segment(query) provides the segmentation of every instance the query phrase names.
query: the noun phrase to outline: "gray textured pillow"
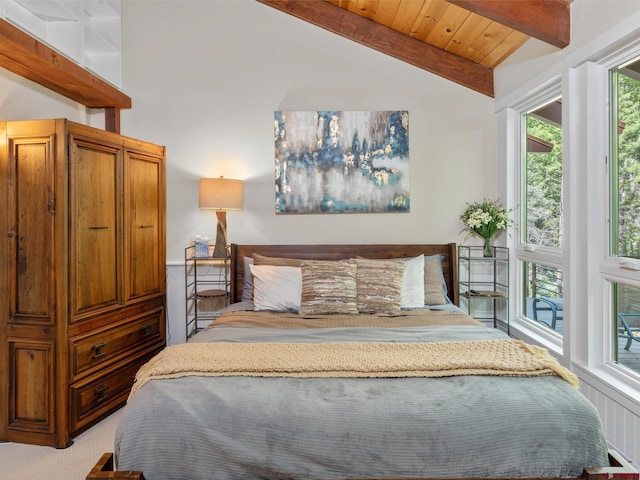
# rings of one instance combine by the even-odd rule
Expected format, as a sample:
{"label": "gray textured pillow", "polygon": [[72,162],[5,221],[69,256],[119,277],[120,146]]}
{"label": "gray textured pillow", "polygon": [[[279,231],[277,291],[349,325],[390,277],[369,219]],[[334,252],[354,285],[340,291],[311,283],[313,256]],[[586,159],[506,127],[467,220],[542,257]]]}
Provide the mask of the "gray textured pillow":
{"label": "gray textured pillow", "polygon": [[442,261],[440,256],[436,255],[432,256],[424,256],[424,269],[425,305],[441,305],[449,303],[446,296],[444,278],[442,270]]}
{"label": "gray textured pillow", "polygon": [[245,256],[243,258],[243,267],[244,277],[242,294],[241,301],[251,301],[253,298],[253,275],[250,268],[253,263],[253,258]]}
{"label": "gray textured pillow", "polygon": [[354,260],[357,265],[357,308],[360,313],[377,313],[396,314],[401,311],[401,305],[403,278],[405,266],[404,262],[394,262],[358,258]]}
{"label": "gray textured pillow", "polygon": [[[425,290],[424,283],[424,255],[422,254],[415,257],[404,257],[394,258],[376,259],[377,261],[394,262],[402,262],[404,265],[404,270],[402,286],[401,300],[400,305],[402,309],[422,308],[425,304],[424,299]],[[356,257],[356,259],[367,259],[364,257]]]}
{"label": "gray textured pillow", "polygon": [[302,277],[302,286],[301,303],[298,315],[343,314],[357,314],[358,310],[356,301],[357,297],[356,280],[357,265],[355,263],[334,261],[302,261],[300,265]]}

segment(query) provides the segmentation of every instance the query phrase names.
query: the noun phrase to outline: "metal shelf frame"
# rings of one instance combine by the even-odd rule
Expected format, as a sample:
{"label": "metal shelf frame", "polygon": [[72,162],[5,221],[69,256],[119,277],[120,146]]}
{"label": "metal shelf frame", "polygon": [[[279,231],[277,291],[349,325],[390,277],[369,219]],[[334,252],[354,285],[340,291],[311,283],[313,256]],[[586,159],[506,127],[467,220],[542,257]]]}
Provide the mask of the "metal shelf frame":
{"label": "metal shelf frame", "polygon": [[505,247],[492,246],[493,255],[489,257],[483,256],[483,246],[472,246],[458,245],[458,285],[461,308],[476,319],[485,323],[492,323],[494,327],[510,333],[509,320],[509,249]]}
{"label": "metal shelf frame", "polygon": [[185,247],[185,281],[186,315],[185,319],[187,340],[214,321],[229,303],[230,281],[229,269],[230,263],[230,257],[196,256],[195,245]]}

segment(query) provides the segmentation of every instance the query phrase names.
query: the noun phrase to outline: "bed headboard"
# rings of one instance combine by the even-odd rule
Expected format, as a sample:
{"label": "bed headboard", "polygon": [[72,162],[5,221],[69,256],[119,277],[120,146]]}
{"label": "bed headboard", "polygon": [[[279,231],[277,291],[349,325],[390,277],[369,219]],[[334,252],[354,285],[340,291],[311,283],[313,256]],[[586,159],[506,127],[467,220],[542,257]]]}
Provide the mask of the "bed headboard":
{"label": "bed headboard", "polygon": [[449,297],[454,304],[459,305],[457,280],[458,276],[457,267],[457,248],[455,242],[446,244],[375,244],[309,245],[249,245],[231,244],[231,285],[230,296],[232,304],[241,301],[244,278],[244,262],[243,257],[250,257],[255,253],[266,256],[277,257],[285,257],[312,260],[338,260],[360,256],[368,258],[394,258],[413,257],[421,254],[428,255],[439,254],[443,256],[443,271]]}

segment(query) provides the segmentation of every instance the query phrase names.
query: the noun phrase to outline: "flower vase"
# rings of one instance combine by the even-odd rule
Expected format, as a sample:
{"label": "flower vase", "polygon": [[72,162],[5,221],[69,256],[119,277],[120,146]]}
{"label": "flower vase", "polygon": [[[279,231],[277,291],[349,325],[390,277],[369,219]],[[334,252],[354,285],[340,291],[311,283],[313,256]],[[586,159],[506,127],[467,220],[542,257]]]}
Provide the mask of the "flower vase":
{"label": "flower vase", "polygon": [[484,238],[483,251],[483,256],[486,257],[494,257],[492,243],[493,238]]}

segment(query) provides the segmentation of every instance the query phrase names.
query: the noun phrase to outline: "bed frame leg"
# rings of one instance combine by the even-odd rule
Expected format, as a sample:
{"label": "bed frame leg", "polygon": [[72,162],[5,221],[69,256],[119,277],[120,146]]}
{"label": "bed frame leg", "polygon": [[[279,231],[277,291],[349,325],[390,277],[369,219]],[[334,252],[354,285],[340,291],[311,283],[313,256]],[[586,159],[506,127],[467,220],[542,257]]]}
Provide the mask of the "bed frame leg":
{"label": "bed frame leg", "polygon": [[113,453],[105,453],[95,465],[87,476],[85,480],[103,480],[107,479],[114,480],[145,480],[143,473],[139,471],[114,471]]}
{"label": "bed frame leg", "polygon": [[640,473],[633,468],[618,452],[610,449],[609,454],[610,467],[605,467],[589,468],[585,469],[586,478],[589,480],[636,480],[640,479]]}

